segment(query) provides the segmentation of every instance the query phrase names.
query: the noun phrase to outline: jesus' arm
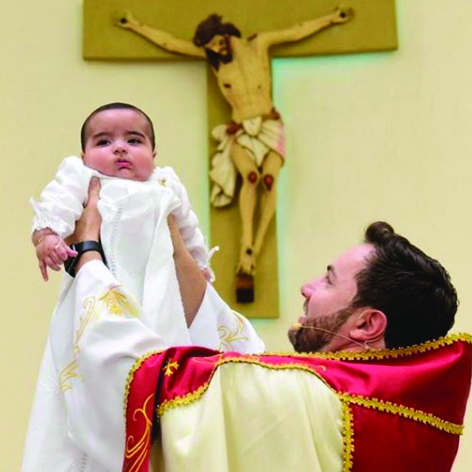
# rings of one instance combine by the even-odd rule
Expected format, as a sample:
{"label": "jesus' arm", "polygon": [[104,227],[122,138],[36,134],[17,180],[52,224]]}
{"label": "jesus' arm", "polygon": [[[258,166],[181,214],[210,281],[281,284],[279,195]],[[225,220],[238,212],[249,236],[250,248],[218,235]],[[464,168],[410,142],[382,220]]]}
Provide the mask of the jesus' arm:
{"label": "jesus' arm", "polygon": [[303,39],[315,34],[324,29],[337,24],[342,24],[350,20],[353,15],[352,10],[343,7],[339,7],[331,14],[318,18],[299,23],[289,28],[285,29],[260,33],[257,37],[257,40],[263,47],[268,48],[274,45],[290,42],[295,42]]}
{"label": "jesus' arm", "polygon": [[137,20],[128,12],[121,15],[117,23],[119,27],[130,30],[141,36],[142,36],[154,44],[167,51],[200,58],[206,58],[204,51],[193,44],[192,42],[180,39],[175,37],[169,33],[146,25]]}

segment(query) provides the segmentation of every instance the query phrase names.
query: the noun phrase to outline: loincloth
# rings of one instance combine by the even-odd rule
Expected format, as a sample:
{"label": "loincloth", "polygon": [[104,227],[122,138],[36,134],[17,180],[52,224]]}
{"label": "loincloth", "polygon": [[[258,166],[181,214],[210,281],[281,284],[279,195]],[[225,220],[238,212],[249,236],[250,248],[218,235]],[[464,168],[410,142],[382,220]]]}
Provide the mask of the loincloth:
{"label": "loincloth", "polygon": [[213,129],[212,135],[219,143],[211,162],[210,178],[214,181],[211,193],[211,202],[214,207],[221,207],[230,204],[234,197],[236,180],[238,173],[231,156],[231,149],[234,142],[243,147],[259,169],[262,167],[265,158],[270,151],[275,151],[284,161],[285,157],[285,131],[283,123],[280,119],[257,117],[245,120],[240,124],[233,123],[234,133],[230,129],[231,125],[219,125]]}

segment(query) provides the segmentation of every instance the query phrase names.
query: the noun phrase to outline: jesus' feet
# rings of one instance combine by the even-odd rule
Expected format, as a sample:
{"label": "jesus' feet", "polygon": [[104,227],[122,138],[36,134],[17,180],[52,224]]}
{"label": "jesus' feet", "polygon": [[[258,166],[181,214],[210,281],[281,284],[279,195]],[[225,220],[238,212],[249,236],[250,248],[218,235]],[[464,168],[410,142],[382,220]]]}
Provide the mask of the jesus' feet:
{"label": "jesus' feet", "polygon": [[239,261],[237,269],[237,273],[242,273],[250,275],[254,275],[256,266],[255,254],[253,248],[249,246],[242,246],[240,253]]}

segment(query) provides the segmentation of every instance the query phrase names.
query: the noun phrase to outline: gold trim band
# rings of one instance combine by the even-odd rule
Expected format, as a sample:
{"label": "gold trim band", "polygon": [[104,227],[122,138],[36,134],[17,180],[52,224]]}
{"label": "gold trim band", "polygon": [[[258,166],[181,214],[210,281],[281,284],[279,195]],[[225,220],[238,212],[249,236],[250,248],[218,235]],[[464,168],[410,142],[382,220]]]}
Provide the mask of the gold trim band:
{"label": "gold trim band", "polygon": [[352,468],[353,464],[354,438],[353,415],[350,406],[347,402],[341,402],[342,407],[343,419],[343,447],[344,445],[343,454],[343,472],[350,472]]}
{"label": "gold trim band", "polygon": [[159,354],[164,351],[160,350],[161,351],[151,351],[137,359],[130,370],[128,374],[125,388],[124,403],[124,415],[126,419],[127,408],[130,389],[131,384],[134,378],[135,374],[146,360],[154,355]]}
{"label": "gold trim band", "polygon": [[361,406],[367,408],[371,408],[383,412],[401,416],[405,418],[415,420],[446,432],[457,435],[463,435],[464,425],[449,422],[429,413],[402,405],[389,402],[373,398],[367,398],[363,396],[343,393],[338,393],[338,397],[341,401]]}
{"label": "gold trim band", "polygon": [[[304,364],[291,363],[291,364],[276,365],[265,363],[254,357],[224,357],[216,362],[207,382],[200,386],[196,390],[185,395],[166,400],[159,405],[156,411],[158,419],[168,410],[183,405],[188,405],[200,399],[206,391],[213,376],[217,368],[225,364],[235,363],[250,364],[257,365],[261,367],[273,370],[287,370],[292,369],[301,371],[305,371],[317,376],[326,386],[336,394],[336,392],[316,370],[316,368],[308,366]],[[319,366],[320,369],[325,369],[325,366]]]}
{"label": "gold trim band", "polygon": [[283,370],[294,369],[308,372],[315,375],[331,390],[335,393],[341,402],[346,402],[369,408],[373,408],[380,411],[401,416],[405,418],[415,420],[449,433],[459,435],[463,434],[464,426],[447,421],[429,413],[399,404],[394,403],[373,398],[367,398],[359,395],[355,395],[339,392],[332,388],[316,370],[315,368],[301,364],[289,364],[277,365],[267,364],[255,358],[239,357],[226,357],[221,359],[216,363],[212,372],[207,382],[194,391],[179,397],[164,401],[157,409],[157,416],[160,417],[168,410],[180,406],[189,404],[201,398],[207,389],[214,373],[219,366],[231,363],[242,363],[251,364],[274,370]]}
{"label": "gold trim band", "polygon": [[458,341],[462,341],[472,345],[472,335],[465,333],[458,333],[456,334],[451,334],[441,338],[418,345],[414,345],[409,347],[394,349],[385,349],[376,351],[358,352],[341,351],[337,352],[322,352],[304,353],[284,352],[264,353],[265,357],[273,355],[288,357],[304,357],[337,360],[364,360],[391,359],[413,354],[423,353],[428,351],[437,349],[446,346],[451,345]]}

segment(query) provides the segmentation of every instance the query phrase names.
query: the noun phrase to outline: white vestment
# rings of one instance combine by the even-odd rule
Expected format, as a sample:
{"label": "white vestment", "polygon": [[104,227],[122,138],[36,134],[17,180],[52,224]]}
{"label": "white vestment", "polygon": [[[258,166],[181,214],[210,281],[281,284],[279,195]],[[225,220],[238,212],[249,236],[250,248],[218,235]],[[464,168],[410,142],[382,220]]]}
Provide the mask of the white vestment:
{"label": "white vestment", "polygon": [[[136,360],[149,353],[170,347],[165,329],[157,332],[149,328],[142,314],[142,308],[101,262],[93,261],[83,266],[63,296],[53,318],[50,335],[42,365],[25,448],[22,472],[120,472],[125,446],[125,422],[123,410],[129,373]],[[226,351],[230,350],[245,353],[261,353],[264,349],[263,343],[245,318],[229,309],[208,283],[203,302],[193,323],[186,333],[189,339],[188,343]]]}
{"label": "white vestment", "polygon": [[216,369],[206,390],[200,395],[196,395],[187,402],[174,405],[163,412],[159,422],[159,436],[153,445],[152,460],[153,472],[159,472],[339,472],[343,471],[343,417],[341,403],[334,392],[319,378],[310,372],[289,368],[278,370],[269,365],[257,364],[258,358],[243,363],[236,355],[233,362],[229,361]]}

